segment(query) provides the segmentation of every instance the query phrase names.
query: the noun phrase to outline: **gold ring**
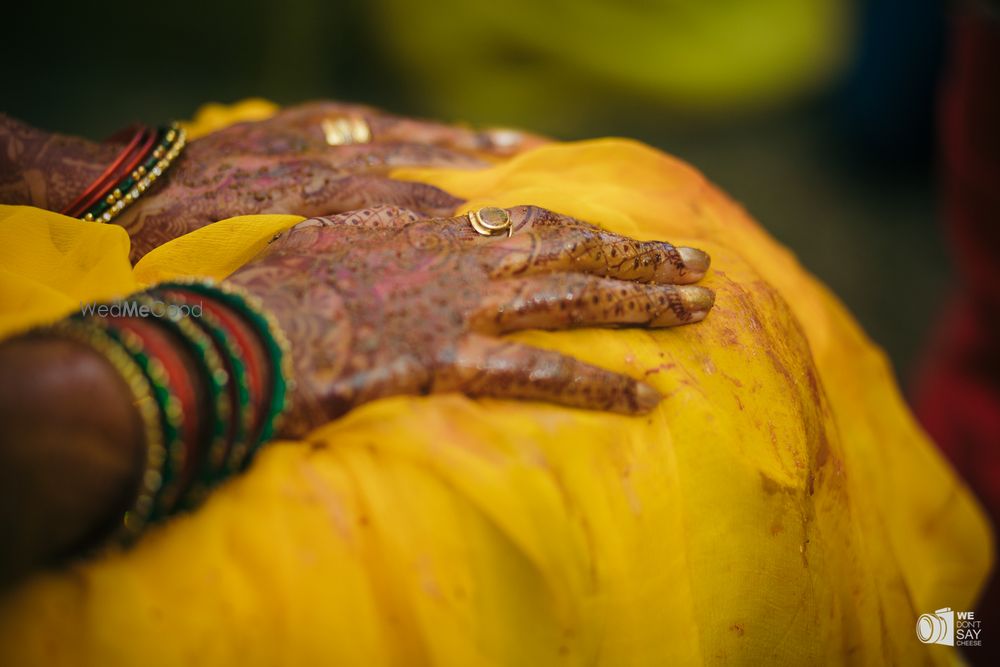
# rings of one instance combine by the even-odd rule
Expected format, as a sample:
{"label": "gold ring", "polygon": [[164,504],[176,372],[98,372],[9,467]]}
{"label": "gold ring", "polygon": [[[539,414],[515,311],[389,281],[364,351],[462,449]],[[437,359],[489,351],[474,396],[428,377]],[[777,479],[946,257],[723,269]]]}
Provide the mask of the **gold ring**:
{"label": "gold ring", "polygon": [[505,229],[509,238],[512,234],[513,229],[509,213],[504,209],[496,207],[485,207],[475,211],[468,211],[467,217],[471,225],[476,232],[485,236],[491,236],[503,233]]}
{"label": "gold ring", "polygon": [[517,130],[506,128],[493,128],[484,132],[483,135],[488,148],[501,151],[512,151],[516,149],[523,143],[524,139],[523,133]]}
{"label": "gold ring", "polygon": [[332,119],[324,119],[321,124],[326,143],[331,146],[337,146],[369,143],[372,138],[371,128],[365,120],[358,116],[351,116]]}

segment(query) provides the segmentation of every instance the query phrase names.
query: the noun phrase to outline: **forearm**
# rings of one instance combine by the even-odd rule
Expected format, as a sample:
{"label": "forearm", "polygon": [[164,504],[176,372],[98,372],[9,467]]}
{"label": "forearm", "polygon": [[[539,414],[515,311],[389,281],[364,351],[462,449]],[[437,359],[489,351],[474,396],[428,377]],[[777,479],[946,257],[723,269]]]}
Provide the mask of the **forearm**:
{"label": "forearm", "polygon": [[0,534],[5,545],[0,559],[0,583],[7,583],[31,569],[115,538],[128,544],[147,524],[196,505],[208,489],[246,467],[260,446],[271,438],[285,406],[289,383],[283,360],[287,354],[272,324],[250,297],[202,283],[166,284],[103,307],[87,317],[66,320],[0,343]]}
{"label": "forearm", "polygon": [[59,211],[82,192],[101,172],[112,159],[118,149],[115,145],[101,144],[73,137],[43,131],[0,113],[0,203],[30,205]]}
{"label": "forearm", "polygon": [[0,343],[0,524],[4,545],[0,562],[0,580],[8,582],[30,568],[91,544],[114,528],[134,494],[144,458],[141,428],[127,388],[112,366],[96,352],[77,342],[55,338],[18,338]]}

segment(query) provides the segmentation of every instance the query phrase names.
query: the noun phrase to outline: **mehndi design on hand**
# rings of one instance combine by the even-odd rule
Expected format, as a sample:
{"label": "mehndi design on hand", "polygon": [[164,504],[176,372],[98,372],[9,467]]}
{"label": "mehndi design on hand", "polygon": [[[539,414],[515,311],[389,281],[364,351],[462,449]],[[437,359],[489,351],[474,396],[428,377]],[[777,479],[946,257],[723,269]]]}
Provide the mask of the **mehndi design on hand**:
{"label": "mehndi design on hand", "polygon": [[[167,176],[116,220],[132,237],[131,259],[135,261],[154,248],[170,240],[218,220],[246,214],[285,213],[307,216],[334,214],[379,205],[406,207],[427,216],[448,216],[462,201],[435,187],[421,183],[397,181],[387,177],[390,170],[402,166],[483,168],[489,157],[506,155],[543,141],[531,135],[501,131],[480,131],[391,115],[369,107],[331,102],[316,102],[289,108],[264,121],[236,124],[190,142]],[[35,205],[59,211],[93,181],[120,150],[120,145],[46,133],[0,115],[0,202]],[[329,145],[322,129],[325,120],[347,117],[363,121],[370,128],[370,142],[338,146]]]}
{"label": "mehndi design on hand", "polygon": [[258,296],[277,318],[291,340],[298,382],[287,434],[298,435],[365,402],[392,395],[458,391],[470,396],[545,400],[566,405],[632,414],[648,411],[661,399],[655,390],[644,383],[566,356],[504,339],[498,335],[527,328],[558,329],[587,326],[671,326],[703,320],[714,302],[711,290],[690,284],[704,277],[710,261],[704,252],[656,241],[640,242],[602,230],[593,225],[531,206],[508,209],[514,225],[514,236],[484,237],[473,230],[466,216],[426,219],[415,211],[394,207],[377,207],[336,216],[307,220],[275,239],[261,256],[229,278]]}

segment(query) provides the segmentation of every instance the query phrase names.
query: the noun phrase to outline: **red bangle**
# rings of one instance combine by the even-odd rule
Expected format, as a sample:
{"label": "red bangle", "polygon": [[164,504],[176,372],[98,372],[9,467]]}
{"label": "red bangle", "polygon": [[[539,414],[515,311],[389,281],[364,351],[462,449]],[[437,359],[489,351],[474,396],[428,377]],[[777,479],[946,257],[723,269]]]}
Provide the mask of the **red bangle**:
{"label": "red bangle", "polygon": [[259,440],[269,419],[268,403],[271,399],[268,388],[272,381],[272,372],[266,351],[260,344],[258,338],[253,329],[240,315],[225,304],[211,298],[205,298],[205,294],[179,286],[171,285],[168,289],[175,294],[180,294],[200,304],[205,312],[213,316],[224,329],[229,340],[236,345],[245,364],[247,387],[249,391],[249,427],[242,441],[233,442],[226,454],[226,469],[239,469],[245,465],[251,452],[250,446]]}
{"label": "red bangle", "polygon": [[210,485],[240,469],[245,452],[240,451],[254,427],[255,412],[259,412],[253,401],[253,394],[249,380],[248,357],[232,329],[224,324],[211,307],[205,309],[203,295],[179,289],[154,290],[150,294],[163,296],[168,302],[186,305],[190,308],[198,308],[202,311],[192,319],[213,344],[217,356],[224,366],[228,386],[224,389],[228,400],[228,410],[219,410],[220,414],[229,416],[222,445],[216,439],[214,447],[210,447],[201,479],[202,488],[193,489],[196,502],[206,485]]}
{"label": "red bangle", "polygon": [[91,209],[105,197],[111,188],[134,170],[146,157],[150,152],[155,144],[158,135],[156,131],[149,130],[145,139],[138,149],[134,150],[130,159],[97,190],[80,206],[74,217],[79,217]]}
{"label": "red bangle", "polygon": [[108,318],[104,320],[110,328],[129,332],[139,338],[148,357],[162,364],[170,391],[178,400],[181,410],[180,424],[181,446],[167,455],[173,458],[174,473],[171,480],[166,481],[158,496],[157,506],[153,509],[156,517],[167,516],[173,509],[186,488],[193,480],[200,457],[199,449],[202,442],[202,425],[205,421],[193,372],[181,355],[178,341],[150,319],[126,317],[122,318]]}
{"label": "red bangle", "polygon": [[[262,348],[255,341],[255,337],[251,329],[236,315],[223,305],[208,299],[203,299],[202,304],[203,308],[215,316],[231,335],[232,340],[237,343],[246,361],[246,365],[253,417],[251,421],[252,426],[247,438],[252,439],[260,429],[265,412],[263,401],[266,400],[264,388],[270,380],[265,376],[267,364]],[[195,294],[196,298],[202,296]]]}
{"label": "red bangle", "polygon": [[144,142],[139,151],[136,152],[133,157],[125,166],[121,173],[123,177],[134,172],[153,149],[156,143],[158,136],[158,132],[154,131],[149,131],[146,141]]}
{"label": "red bangle", "polygon": [[[94,205],[101,197],[109,186],[119,180],[118,176],[131,170],[122,171],[121,165],[138,154],[140,159],[149,149],[150,144],[155,141],[156,133],[148,128],[142,126],[134,135],[115,159],[90,186],[88,186],[80,196],[61,211],[64,215],[78,217]],[[143,152],[139,152],[140,148],[144,148]]]}

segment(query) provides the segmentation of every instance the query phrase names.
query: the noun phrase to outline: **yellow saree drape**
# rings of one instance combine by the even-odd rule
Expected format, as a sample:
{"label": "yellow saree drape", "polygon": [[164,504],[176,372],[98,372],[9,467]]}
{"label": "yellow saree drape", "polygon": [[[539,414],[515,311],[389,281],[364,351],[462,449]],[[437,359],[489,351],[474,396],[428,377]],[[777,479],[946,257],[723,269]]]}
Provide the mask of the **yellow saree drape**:
{"label": "yellow saree drape", "polygon": [[[457,395],[379,400],[317,430],[304,442],[275,443],[264,449],[247,474],[224,485],[198,511],[153,529],[136,547],[36,577],[0,601],[0,665],[375,665],[949,664],[957,655],[947,647],[921,645],[913,630],[918,614],[942,607],[969,609],[992,561],[992,541],[984,515],[911,417],[897,392],[889,366],[842,306],[736,206],[689,167],[641,144],[621,139],[544,146],[482,171],[407,170],[395,177],[424,180],[468,199],[467,207],[532,203],[599,223],[617,232],[702,247],[714,257],[706,283],[718,292],[716,309],[703,324],[666,331],[524,332],[516,337],[648,380],[666,396],[647,418],[631,418],[538,404],[466,399]],[[107,298],[174,275],[228,275],[276,231],[295,223],[295,216],[248,216],[218,223],[162,246],[130,270],[125,232],[22,207],[0,207],[0,333],[67,314],[81,301]]]}

